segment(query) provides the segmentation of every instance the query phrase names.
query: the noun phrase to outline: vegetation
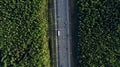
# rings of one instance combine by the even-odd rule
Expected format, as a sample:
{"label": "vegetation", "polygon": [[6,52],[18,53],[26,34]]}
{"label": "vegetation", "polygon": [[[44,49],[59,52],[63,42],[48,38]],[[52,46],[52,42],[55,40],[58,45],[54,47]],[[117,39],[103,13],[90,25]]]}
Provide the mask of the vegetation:
{"label": "vegetation", "polygon": [[56,51],[55,44],[55,30],[54,26],[55,28],[54,23],[54,8],[53,10],[54,6],[54,0],[49,0],[48,3],[48,23],[49,21],[48,27],[49,31],[48,29],[49,35],[48,33],[49,39],[49,43],[50,57],[50,64],[51,66],[49,67],[56,67],[56,60],[55,56],[56,58],[55,53],[55,49]]}
{"label": "vegetation", "polygon": [[77,0],[75,1],[76,5],[76,14],[77,21],[76,26],[77,24],[76,35],[76,40],[77,44],[75,48],[77,49],[75,51],[78,63],[78,67],[119,67],[120,65],[120,0]]}
{"label": "vegetation", "polygon": [[50,61],[48,48],[47,31],[48,26],[47,21],[48,21],[47,16],[48,11],[47,8],[47,0],[0,0],[0,67],[50,67]]}

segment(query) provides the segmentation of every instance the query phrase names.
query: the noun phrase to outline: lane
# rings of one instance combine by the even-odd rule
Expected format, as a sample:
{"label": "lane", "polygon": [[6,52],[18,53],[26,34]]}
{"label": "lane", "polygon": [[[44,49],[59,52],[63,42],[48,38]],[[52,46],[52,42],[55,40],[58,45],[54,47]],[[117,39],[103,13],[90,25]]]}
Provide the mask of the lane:
{"label": "lane", "polygon": [[[70,64],[70,50],[69,35],[69,11],[68,4],[68,0],[54,0],[55,15],[55,21],[56,35],[56,56],[57,60],[56,58],[57,63],[57,67],[71,67]],[[58,29],[60,32],[60,36],[58,36],[57,31],[58,33]]]}

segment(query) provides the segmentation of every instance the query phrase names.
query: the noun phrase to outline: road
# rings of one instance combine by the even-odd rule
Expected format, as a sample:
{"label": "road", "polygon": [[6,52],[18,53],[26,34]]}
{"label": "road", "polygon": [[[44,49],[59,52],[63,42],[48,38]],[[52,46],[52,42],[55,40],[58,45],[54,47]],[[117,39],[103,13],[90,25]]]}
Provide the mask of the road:
{"label": "road", "polygon": [[[56,36],[55,40],[56,38],[56,55],[57,67],[71,67],[70,54],[70,42],[69,27],[69,13],[68,0],[54,0],[54,4],[55,14],[55,25],[56,33],[55,38]],[[59,34],[58,36],[58,31],[60,31]]]}

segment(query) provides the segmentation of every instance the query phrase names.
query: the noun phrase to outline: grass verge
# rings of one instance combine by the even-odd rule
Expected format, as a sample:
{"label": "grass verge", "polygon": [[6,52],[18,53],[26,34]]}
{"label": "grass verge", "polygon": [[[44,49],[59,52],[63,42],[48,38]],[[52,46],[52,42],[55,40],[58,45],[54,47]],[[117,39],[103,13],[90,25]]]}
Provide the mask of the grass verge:
{"label": "grass verge", "polygon": [[56,52],[54,51],[56,51],[55,44],[55,30],[54,21],[55,23],[54,18],[54,0],[49,0],[48,3],[48,13],[49,11],[48,15],[49,21],[48,19],[49,24],[48,22],[49,31],[48,36],[49,34],[49,45],[50,53],[50,57],[51,59],[50,58],[51,62],[50,60],[51,67],[56,67],[56,54],[55,56]]}

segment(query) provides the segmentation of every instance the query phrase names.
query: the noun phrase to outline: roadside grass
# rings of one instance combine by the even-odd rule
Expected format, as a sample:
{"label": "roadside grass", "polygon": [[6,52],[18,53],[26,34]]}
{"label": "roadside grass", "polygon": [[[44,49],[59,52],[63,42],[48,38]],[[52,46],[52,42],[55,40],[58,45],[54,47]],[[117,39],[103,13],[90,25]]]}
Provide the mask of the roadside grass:
{"label": "roadside grass", "polygon": [[49,32],[48,30],[49,34],[48,32],[49,38],[49,43],[50,57],[50,62],[51,66],[50,64],[51,67],[56,67],[55,63],[56,65],[56,60],[55,56],[56,58],[55,53],[56,55],[55,50],[56,50],[55,45],[55,32],[54,19],[54,0],[49,0],[48,3],[48,26]]}

